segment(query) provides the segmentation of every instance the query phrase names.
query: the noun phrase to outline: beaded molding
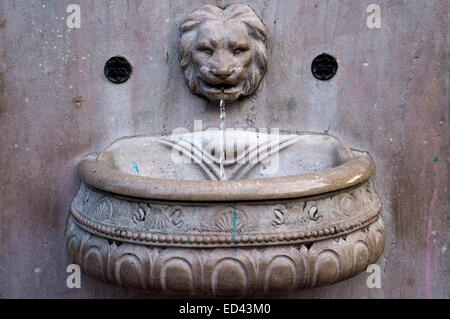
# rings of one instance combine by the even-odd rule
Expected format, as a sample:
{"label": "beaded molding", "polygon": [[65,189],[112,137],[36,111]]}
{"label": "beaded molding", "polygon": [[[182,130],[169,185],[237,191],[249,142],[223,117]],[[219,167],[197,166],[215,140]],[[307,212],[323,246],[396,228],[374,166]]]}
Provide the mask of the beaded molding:
{"label": "beaded molding", "polygon": [[[285,201],[256,204],[240,203],[205,205],[201,206],[201,203],[183,203],[175,206],[157,202],[135,202],[131,199],[117,198],[91,189],[83,184],[71,207],[71,215],[78,226],[84,230],[96,235],[114,240],[146,245],[166,246],[201,247],[255,246],[287,244],[321,240],[343,235],[368,226],[378,218],[381,210],[381,205],[370,181],[355,187],[321,197],[303,198]],[[259,220],[259,224],[249,221]]]}

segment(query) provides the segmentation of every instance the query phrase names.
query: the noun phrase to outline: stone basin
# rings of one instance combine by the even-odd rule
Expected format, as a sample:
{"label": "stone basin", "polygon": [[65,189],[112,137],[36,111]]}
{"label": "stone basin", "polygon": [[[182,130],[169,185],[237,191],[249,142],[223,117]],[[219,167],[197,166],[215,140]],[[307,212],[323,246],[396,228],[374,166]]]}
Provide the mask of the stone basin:
{"label": "stone basin", "polygon": [[384,247],[384,226],[380,215],[381,204],[373,184],[374,163],[368,153],[350,149],[337,138],[325,134],[305,133],[268,133],[229,129],[225,135],[226,157],[223,163],[226,180],[219,180],[222,136],[217,129],[202,132],[174,134],[170,136],[138,136],[118,139],[98,154],[88,156],[79,163],[80,190],[73,202],[66,232],[70,257],[88,276],[120,286],[145,289],[160,294],[219,296],[244,296],[280,293],[334,283],[356,275],[378,259]]}

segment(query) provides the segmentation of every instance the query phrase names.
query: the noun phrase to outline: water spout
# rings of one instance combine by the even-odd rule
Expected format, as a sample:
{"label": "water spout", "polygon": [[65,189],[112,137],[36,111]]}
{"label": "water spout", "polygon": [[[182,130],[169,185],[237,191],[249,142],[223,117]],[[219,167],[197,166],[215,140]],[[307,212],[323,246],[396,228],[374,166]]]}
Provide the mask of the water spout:
{"label": "water spout", "polygon": [[220,125],[221,133],[220,152],[221,150],[220,159],[220,179],[221,181],[226,180],[226,177],[224,168],[226,144],[226,126],[225,122],[226,118],[225,106],[225,102],[222,98],[220,101]]}

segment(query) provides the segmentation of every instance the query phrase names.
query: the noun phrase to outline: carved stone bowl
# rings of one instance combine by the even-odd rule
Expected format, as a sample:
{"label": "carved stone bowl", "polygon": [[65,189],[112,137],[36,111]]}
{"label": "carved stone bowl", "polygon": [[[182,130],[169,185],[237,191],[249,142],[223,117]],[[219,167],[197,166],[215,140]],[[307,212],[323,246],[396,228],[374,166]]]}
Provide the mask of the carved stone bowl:
{"label": "carved stone bowl", "polygon": [[69,256],[88,276],[117,285],[145,289],[157,293],[216,296],[264,295],[330,284],[355,276],[380,257],[384,246],[384,226],[380,215],[381,204],[371,179],[375,165],[367,153],[351,150],[335,137],[321,134],[271,134],[230,130],[225,136],[226,156],[223,170],[227,179],[220,181],[220,153],[222,137],[218,130],[165,136],[144,136],[119,139],[97,155],[87,157],[79,163],[79,175],[82,181],[79,192],[73,202],[66,232]]}

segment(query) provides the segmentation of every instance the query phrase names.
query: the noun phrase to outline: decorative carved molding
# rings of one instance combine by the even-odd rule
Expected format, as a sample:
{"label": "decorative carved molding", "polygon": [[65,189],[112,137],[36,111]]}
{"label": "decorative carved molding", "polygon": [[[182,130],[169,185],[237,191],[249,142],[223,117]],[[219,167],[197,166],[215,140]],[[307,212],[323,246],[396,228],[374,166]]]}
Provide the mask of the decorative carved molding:
{"label": "decorative carved molding", "polygon": [[373,188],[372,181],[354,187],[326,195],[287,200],[251,202],[219,203],[186,202],[173,204],[157,201],[136,202],[131,199],[116,197],[91,189],[82,183],[79,193],[72,203],[71,213],[76,223],[86,231],[101,237],[141,244],[168,246],[205,247],[272,245],[306,242],[312,239],[320,240],[345,234],[367,226],[377,218],[381,209],[380,201]]}
{"label": "decorative carved molding", "polygon": [[73,262],[79,265],[84,273],[94,278],[120,286],[145,289],[154,292],[172,294],[207,295],[258,295],[278,293],[335,283],[353,276],[365,270],[368,265],[376,262],[382,252],[384,245],[384,226],[381,216],[367,227],[352,232],[346,235],[307,244],[295,244],[272,247],[250,247],[205,249],[199,248],[170,248],[166,249],[157,247],[118,242],[94,235],[83,230],[70,218],[67,229],[68,247],[69,254]]}
{"label": "decorative carved molding", "polygon": [[[296,145],[300,140],[299,136],[294,134],[286,135],[282,135],[262,133],[255,134],[252,132],[239,131],[227,129],[225,133],[227,148],[234,149],[233,157],[225,159],[223,163],[223,167],[226,173],[226,180],[235,180],[242,179],[258,165],[268,160],[273,156],[292,146]],[[184,156],[187,163],[191,161],[198,164],[200,169],[203,170],[210,180],[220,180],[220,160],[221,136],[214,131],[197,133],[198,137],[189,134],[185,135],[164,136],[155,138],[155,141],[179,152]],[[209,141],[208,146],[202,146],[205,140]],[[205,150],[207,150],[214,151],[214,155]],[[235,148],[234,145],[241,145]]]}

